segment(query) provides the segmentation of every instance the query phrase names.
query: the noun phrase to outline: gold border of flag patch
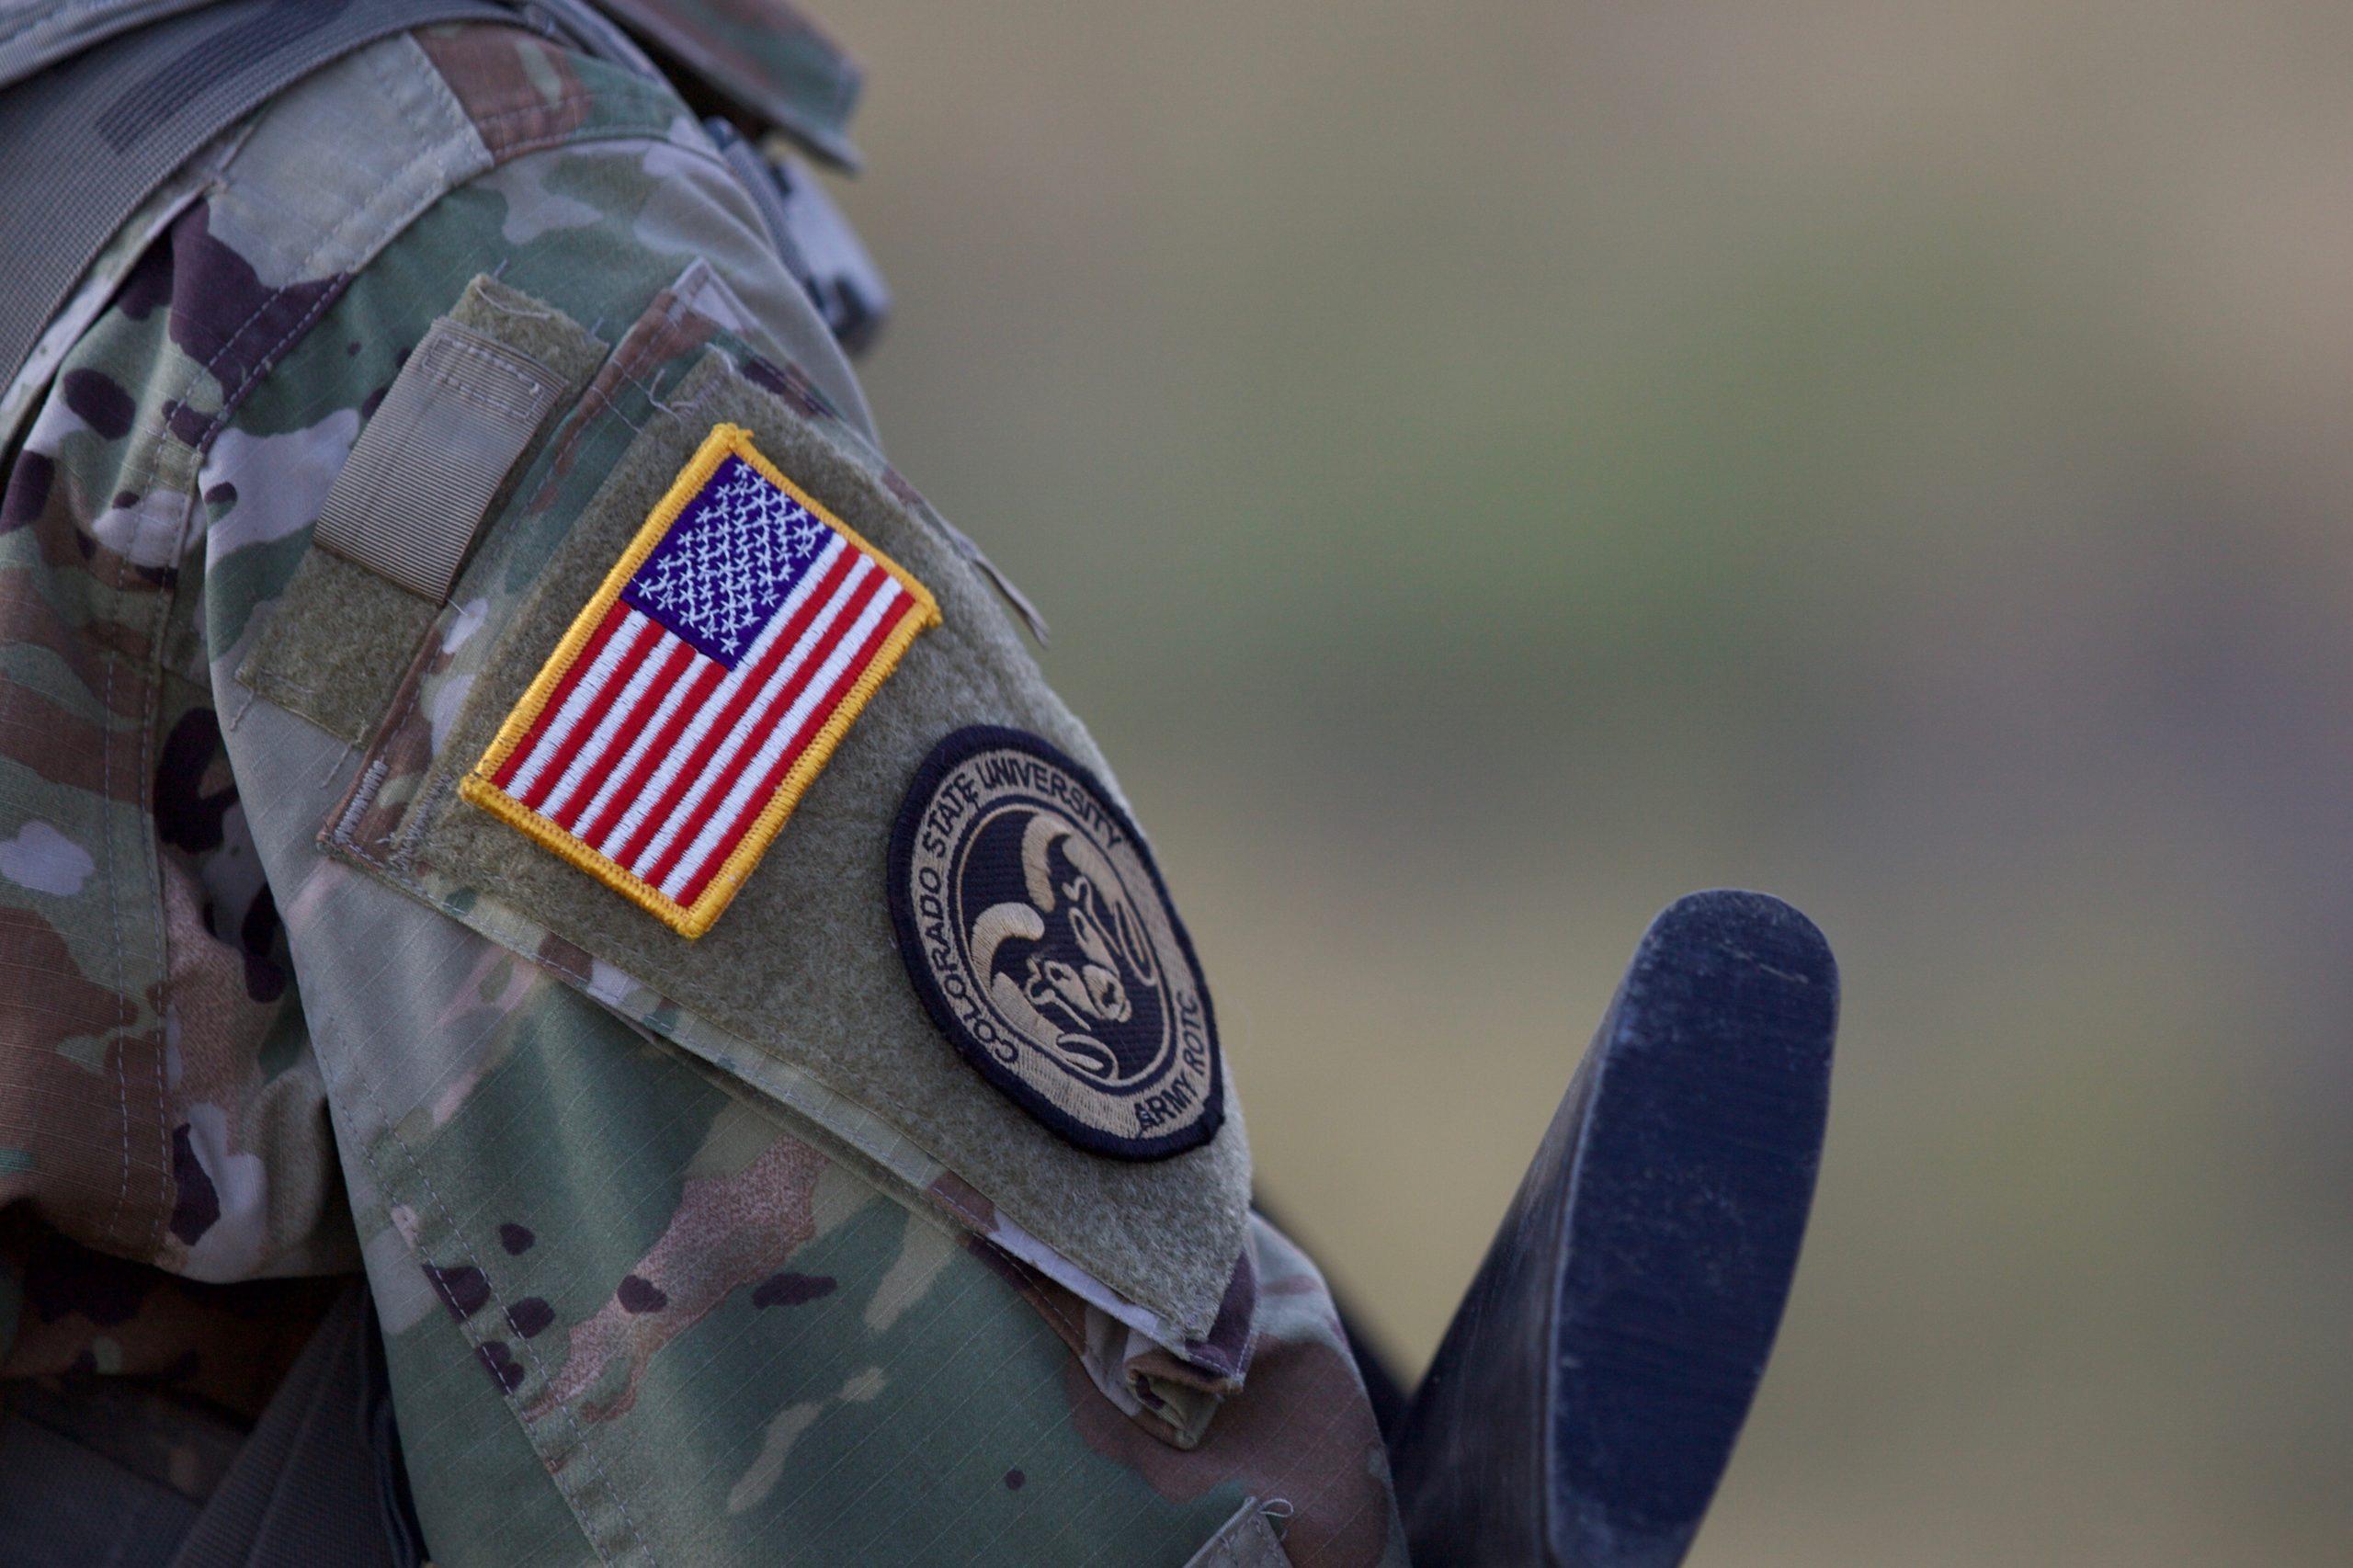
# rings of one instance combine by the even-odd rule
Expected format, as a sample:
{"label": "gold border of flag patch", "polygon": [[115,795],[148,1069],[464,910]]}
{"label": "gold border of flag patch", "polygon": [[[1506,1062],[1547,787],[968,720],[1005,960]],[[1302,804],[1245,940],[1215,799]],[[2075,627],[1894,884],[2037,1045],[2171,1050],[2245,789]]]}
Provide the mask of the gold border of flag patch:
{"label": "gold border of flag patch", "polygon": [[[942,621],[936,599],[925,585],[790,479],[756,448],[752,433],[739,425],[715,425],[657,504],[499,728],[491,744],[460,785],[460,795],[692,939],[707,932],[733,898],[863,710],[919,634]],[[683,904],[566,829],[508,795],[492,781],[509,756],[527,739],[551,699],[620,594],[719,467],[731,456],[740,459],[889,573],[919,607],[903,617],[692,904]]]}

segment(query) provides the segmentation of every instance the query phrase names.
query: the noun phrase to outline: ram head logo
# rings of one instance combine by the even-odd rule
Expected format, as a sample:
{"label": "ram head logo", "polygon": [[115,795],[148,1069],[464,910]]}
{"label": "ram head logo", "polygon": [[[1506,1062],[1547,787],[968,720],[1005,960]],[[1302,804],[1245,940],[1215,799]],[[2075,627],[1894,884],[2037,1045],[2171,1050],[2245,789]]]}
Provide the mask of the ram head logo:
{"label": "ram head logo", "polygon": [[[1023,835],[1021,856],[1025,899],[993,903],[974,919],[969,943],[972,962],[998,1011],[1080,1076],[1109,1085],[1143,1069],[1156,1048],[1159,971],[1144,925],[1109,859],[1063,818],[1040,812],[1031,816]],[[1146,999],[1150,1041],[1143,1043],[1143,1061],[1133,1060],[1140,998]]]}

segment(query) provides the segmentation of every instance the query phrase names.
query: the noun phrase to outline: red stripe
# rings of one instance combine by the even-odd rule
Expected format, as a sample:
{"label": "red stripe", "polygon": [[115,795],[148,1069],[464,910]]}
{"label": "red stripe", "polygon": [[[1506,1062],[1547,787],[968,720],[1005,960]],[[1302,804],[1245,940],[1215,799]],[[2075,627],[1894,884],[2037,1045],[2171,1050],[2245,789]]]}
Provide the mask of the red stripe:
{"label": "red stripe", "polygon": [[[861,557],[857,550],[845,548],[817,589],[813,590],[788,624],[770,644],[757,669],[745,680],[679,770],[675,788],[688,788],[709,765],[710,758],[741,718],[743,712],[805,633],[808,624],[838,590],[840,583]],[[610,858],[631,869],[664,823],[662,811],[650,812],[622,850]]]}
{"label": "red stripe", "polygon": [[629,743],[658,708],[665,693],[676,683],[686,663],[696,656],[691,644],[656,633],[656,643],[671,642],[670,651],[616,732],[613,740],[585,774],[562,818],[563,824],[577,832],[578,814],[596,800],[599,789],[629,750]]}
{"label": "red stripe", "polygon": [[494,776],[493,781],[501,790],[506,790],[554,721],[561,709],[616,631],[626,612],[618,599],[608,610],[543,708],[523,741],[517,744]]}
{"label": "red stripe", "polygon": [[748,766],[760,743],[790,710],[816,672],[881,586],[889,582],[888,574],[876,568],[843,600],[840,611],[767,708],[762,726],[747,734],[710,789],[705,794],[671,843],[644,877],[658,887],[676,869],[678,862],[722,805]]}
{"label": "red stripe", "polygon": [[[729,858],[729,846],[741,836],[749,820],[756,819],[820,728],[838,708],[852,685],[872,663],[881,644],[905,615],[904,608],[899,614],[882,614],[855,656],[847,661],[823,699],[813,707],[791,744],[788,745],[753,792],[701,868],[676,897],[678,904],[691,906]],[[855,614],[845,614],[844,622],[854,623]],[[781,705],[789,709],[792,699],[788,697]]]}
{"label": "red stripe", "polygon": [[557,741],[557,748],[535,782],[519,800],[536,811],[541,808],[620,696],[631,676],[649,655],[650,646],[661,639],[648,635],[654,624],[638,617],[627,634],[631,639],[604,682],[577,720]]}
{"label": "red stripe", "polygon": [[578,832],[582,840],[600,847],[631,803],[642,796],[647,782],[695,714],[708,699],[710,691],[725,676],[725,666],[708,659],[693,677],[684,696],[595,822]]}

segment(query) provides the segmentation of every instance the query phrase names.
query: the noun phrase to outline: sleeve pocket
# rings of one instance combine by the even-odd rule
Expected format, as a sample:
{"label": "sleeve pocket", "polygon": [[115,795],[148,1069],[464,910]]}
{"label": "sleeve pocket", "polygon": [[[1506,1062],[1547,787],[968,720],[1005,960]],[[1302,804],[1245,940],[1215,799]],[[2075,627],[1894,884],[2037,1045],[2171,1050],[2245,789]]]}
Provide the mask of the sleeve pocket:
{"label": "sleeve pocket", "polygon": [[[972,558],[915,494],[780,375],[721,341],[714,328],[661,301],[620,345],[507,504],[389,695],[380,695],[359,777],[320,835],[325,850],[392,881],[733,1077],[795,1108],[1003,1244],[1013,1238],[1067,1264],[1130,1324],[1178,1352],[1211,1339],[1234,1289],[1247,1214],[1249,1160],[1237,1114],[1203,1147],[1147,1165],[1106,1159],[1059,1140],[980,1078],[946,1042],[910,984],[892,930],[884,887],[892,826],[922,761],[944,734],[965,725],[1005,725],[1039,735],[1108,779],[1093,741],[1046,686]],[[903,642],[895,665],[841,731],[716,920],[689,940],[677,923],[483,802],[483,764],[565,677],[564,647],[646,555],[647,530],[721,430],[738,429],[795,490],[935,600],[938,626]]]}

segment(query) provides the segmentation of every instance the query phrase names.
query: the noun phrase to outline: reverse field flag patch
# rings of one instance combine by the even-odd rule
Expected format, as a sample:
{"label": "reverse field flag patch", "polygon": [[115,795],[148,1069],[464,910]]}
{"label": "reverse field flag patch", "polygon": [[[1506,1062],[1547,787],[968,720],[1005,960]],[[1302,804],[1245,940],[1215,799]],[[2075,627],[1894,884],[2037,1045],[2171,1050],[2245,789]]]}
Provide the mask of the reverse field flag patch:
{"label": "reverse field flag patch", "polygon": [[742,426],[721,425],[711,431],[563,637],[461,788],[461,794],[689,937],[700,936],[723,910],[863,708],[918,634],[940,619],[932,594],[768,462]]}

